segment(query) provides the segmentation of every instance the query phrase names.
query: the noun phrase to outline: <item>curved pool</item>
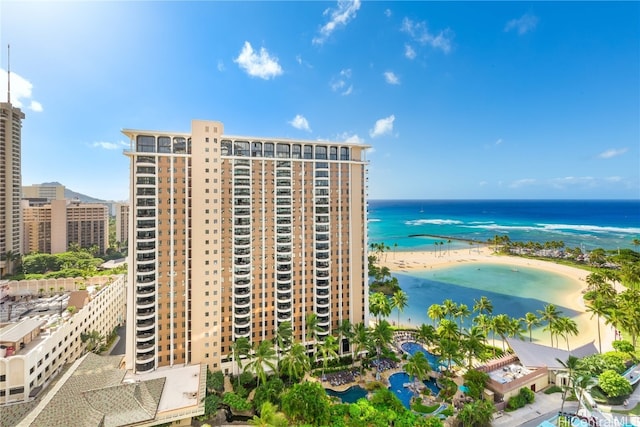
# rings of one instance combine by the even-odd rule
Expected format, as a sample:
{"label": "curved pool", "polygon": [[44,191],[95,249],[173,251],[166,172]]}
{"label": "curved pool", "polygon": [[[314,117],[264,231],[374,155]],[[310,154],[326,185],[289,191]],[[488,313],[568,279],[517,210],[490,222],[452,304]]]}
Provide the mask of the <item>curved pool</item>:
{"label": "curved pool", "polygon": [[[388,379],[390,384],[389,388],[401,401],[406,408],[410,409],[410,401],[414,394],[409,388],[405,387],[403,384],[411,382],[411,377],[404,372],[399,372],[391,375]],[[432,394],[437,395],[440,390],[433,378],[427,381],[423,381],[426,386],[431,390]]]}
{"label": "curved pool", "polygon": [[337,391],[330,389],[326,388],[327,395],[340,398],[343,403],[353,403],[357,402],[361,398],[366,398],[368,391],[361,387],[356,385],[350,387],[346,390],[342,391]]}
{"label": "curved pool", "polygon": [[422,345],[416,342],[406,342],[401,345],[402,350],[408,353],[412,356],[417,352],[421,352],[424,353],[430,365],[432,370],[438,371],[440,365],[438,357],[432,353],[428,352]]}

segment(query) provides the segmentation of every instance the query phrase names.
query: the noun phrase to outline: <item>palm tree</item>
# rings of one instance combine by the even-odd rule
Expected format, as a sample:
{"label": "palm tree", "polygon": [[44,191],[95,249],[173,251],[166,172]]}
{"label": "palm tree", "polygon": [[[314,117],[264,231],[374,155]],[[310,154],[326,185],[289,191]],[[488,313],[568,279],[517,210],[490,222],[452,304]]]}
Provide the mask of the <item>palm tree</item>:
{"label": "palm tree", "polygon": [[459,326],[461,330],[462,328],[462,324],[463,318],[468,317],[471,313],[471,312],[466,304],[462,304],[458,305],[455,311],[455,317],[459,317]]}
{"label": "palm tree", "polygon": [[404,369],[407,374],[411,377],[412,382],[416,380],[423,381],[431,370],[429,362],[423,352],[417,352],[409,358],[408,362],[404,365]]}
{"label": "palm tree", "polygon": [[232,355],[237,365],[238,369],[238,373],[236,374],[238,379],[238,386],[239,384],[239,371],[243,369],[242,363],[242,359],[247,356],[250,352],[251,348],[248,338],[244,337],[238,337],[231,346]]}
{"label": "palm tree", "polygon": [[319,321],[316,313],[312,312],[306,315],[306,320],[305,324],[306,328],[306,339],[309,341],[317,341],[319,332],[322,330],[319,325]]}
{"label": "palm tree", "polygon": [[436,320],[439,324],[439,322],[444,316],[443,307],[439,304],[433,304],[428,308],[427,312],[427,316],[432,320],[434,328],[436,325]]}
{"label": "palm tree", "polygon": [[457,305],[454,301],[450,299],[443,300],[442,309],[444,317],[446,317],[450,318],[454,317],[457,310]]}
{"label": "palm tree", "polygon": [[323,367],[322,374],[323,378],[327,366],[330,360],[338,357],[337,351],[339,347],[337,339],[333,335],[329,335],[321,342],[318,348],[318,352],[321,354]]}
{"label": "palm tree", "polygon": [[344,351],[344,347],[345,339],[348,345],[352,337],[352,331],[353,327],[349,319],[343,319],[340,323],[338,327],[335,332],[337,332],[339,339],[339,352],[341,355]]}
{"label": "palm tree", "polygon": [[596,297],[595,299],[591,301],[586,303],[586,311],[591,314],[591,320],[595,314],[597,317],[597,329],[598,333],[599,353],[602,353],[601,344],[601,336],[600,321],[602,316],[606,316],[612,306],[608,304],[601,298]]}
{"label": "palm tree", "polygon": [[437,337],[437,332],[433,325],[421,324],[417,332],[416,340],[421,343],[428,348],[434,341]]}
{"label": "palm tree", "polygon": [[288,425],[288,421],[286,417],[282,412],[278,412],[276,405],[275,405],[269,401],[265,401],[260,408],[260,416],[254,414],[253,418],[248,420],[247,423],[252,426],[263,427],[285,427]]}
{"label": "palm tree", "polygon": [[[371,333],[371,338],[372,342],[376,349],[377,359],[379,360],[381,356],[382,349],[389,346],[393,339],[393,332],[389,324],[386,320],[382,320],[376,324]],[[379,374],[379,368],[377,368],[377,377]]]}
{"label": "palm tree", "polygon": [[380,321],[382,317],[388,317],[391,312],[391,304],[389,300],[386,295],[381,292],[376,292],[371,294],[369,300],[369,307],[370,313],[377,317],[377,322],[381,322]]}
{"label": "palm tree", "polygon": [[311,362],[309,356],[307,355],[305,346],[301,342],[296,342],[291,347],[284,355],[280,365],[281,373],[287,375],[290,383],[294,380],[299,380],[303,378],[306,373],[310,371],[311,367]]}
{"label": "palm tree", "polygon": [[279,324],[275,332],[274,343],[276,347],[277,353],[277,362],[279,366],[280,360],[280,356],[283,351],[290,346],[293,334],[292,326],[290,321],[284,321]]}
{"label": "palm tree", "polygon": [[523,320],[525,322],[527,330],[529,333],[529,339],[531,343],[532,341],[532,331],[533,327],[537,326],[540,324],[540,320],[535,314],[531,312],[527,312]]}
{"label": "palm tree", "polygon": [[581,405],[583,401],[584,393],[585,391],[593,386],[598,384],[597,379],[592,377],[590,374],[584,373],[580,374],[576,373],[572,379],[573,386],[574,388],[574,392],[578,398],[578,406],[575,413],[579,413]]}
{"label": "palm tree", "polygon": [[473,311],[477,311],[480,314],[484,313],[488,315],[492,314],[493,310],[493,305],[491,301],[485,296],[480,296],[482,297],[478,300],[474,300]]}
{"label": "palm tree", "polygon": [[488,315],[483,313],[479,313],[473,320],[473,324],[474,323],[479,327],[481,328],[484,333],[484,334],[488,339],[490,328],[491,330],[492,318]]}
{"label": "palm tree", "polygon": [[443,319],[437,329],[438,336],[442,339],[448,339],[454,341],[458,339],[460,334],[460,331],[457,324],[453,321],[449,319]]}
{"label": "palm tree", "polygon": [[[355,364],[355,359],[360,357],[360,354],[369,346],[370,338],[368,329],[363,322],[352,325],[352,350],[354,354],[353,360]],[[362,365],[359,367],[362,368]]]}
{"label": "palm tree", "polygon": [[270,368],[272,372],[276,372],[276,367],[274,363],[276,359],[276,353],[270,340],[264,340],[255,348],[250,362],[247,364],[246,369],[253,372],[258,379],[257,384],[259,387],[261,380],[264,384],[266,381],[266,374],[265,365]]}
{"label": "palm tree", "polygon": [[391,301],[391,305],[398,310],[398,326],[400,325],[399,318],[401,313],[408,304],[408,298],[405,292],[401,290],[397,290],[392,296]]}
{"label": "palm tree", "polygon": [[[556,359],[564,368],[568,370],[568,375],[570,381],[573,376],[573,372],[578,368],[579,360],[581,360],[577,357],[570,354],[565,362],[557,358]],[[568,388],[568,383],[567,386],[563,388],[563,392],[561,408],[560,412],[564,412],[563,410],[566,399],[566,396]]]}
{"label": "palm tree", "polygon": [[550,330],[551,340],[551,345],[553,348],[553,337],[554,333],[552,324],[559,318],[562,313],[554,304],[546,304],[543,310],[538,310],[540,317],[540,322],[547,322],[548,324],[545,330]]}
{"label": "palm tree", "polygon": [[507,330],[508,336],[518,339],[522,340],[524,338],[523,334],[525,330],[522,325],[522,318],[510,318],[507,324]]}
{"label": "palm tree", "polygon": [[485,351],[485,346],[486,336],[480,327],[476,326],[472,326],[468,331],[463,334],[463,339],[461,342],[461,347],[466,354],[468,359],[468,369],[471,370],[472,366],[473,358],[481,358]]}

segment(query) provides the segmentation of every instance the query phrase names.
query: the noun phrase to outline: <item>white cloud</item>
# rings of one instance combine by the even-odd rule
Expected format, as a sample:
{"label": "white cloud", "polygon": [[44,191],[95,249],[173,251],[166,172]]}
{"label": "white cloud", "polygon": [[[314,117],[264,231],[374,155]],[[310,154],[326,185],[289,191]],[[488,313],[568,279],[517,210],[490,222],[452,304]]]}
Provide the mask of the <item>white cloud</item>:
{"label": "white cloud", "polygon": [[267,80],[282,74],[283,70],[279,64],[277,58],[270,55],[264,47],[261,48],[258,54],[254,51],[251,44],[246,40],[238,57],[233,60],[251,76],[261,78]]}
{"label": "white cloud", "polygon": [[501,145],[503,142],[502,138],[499,138],[495,143],[495,145]]}
{"label": "white cloud", "polygon": [[353,86],[350,82],[351,77],[352,73],[351,69],[342,69],[338,75],[333,77],[329,83],[332,91],[337,92],[345,96],[351,94],[353,90]]}
{"label": "white cloud", "polygon": [[309,124],[307,120],[304,116],[298,114],[288,123],[291,124],[294,128],[310,132],[311,130]]}
{"label": "white cloud", "polygon": [[219,72],[223,72],[225,69],[224,62],[222,60],[218,60],[217,65],[217,69]]}
{"label": "white cloud", "polygon": [[392,16],[392,11],[390,9],[386,9],[384,12],[385,16],[388,18]]}
{"label": "white cloud", "polygon": [[405,44],[405,57],[412,60],[416,57],[416,52],[413,48],[413,47],[407,44]]}
{"label": "white cloud", "polygon": [[[426,22],[414,22],[408,18],[405,17],[402,22],[401,31],[407,33],[412,39],[414,41],[423,45],[429,45],[434,48],[442,50],[445,53],[449,53],[452,48],[452,41],[454,34],[449,28],[441,31],[436,35],[429,32]],[[407,54],[407,48],[405,44],[405,56],[409,57]]]}
{"label": "white cloud", "polygon": [[[11,102],[14,107],[24,109],[28,109],[35,112],[42,112],[43,110],[42,104],[32,98],[33,84],[23,77],[15,72],[11,72]],[[7,82],[8,74],[6,70],[0,68],[0,87],[4,89],[8,87]],[[0,102],[6,102],[7,100],[5,90],[0,90]]]}
{"label": "white cloud", "polygon": [[603,152],[598,155],[599,158],[606,159],[618,156],[624,154],[627,150],[627,148],[624,148],[620,149],[610,149]]}
{"label": "white cloud", "polygon": [[527,34],[526,33],[535,29],[538,23],[538,19],[535,15],[526,14],[521,17],[517,19],[512,19],[506,23],[504,31],[508,32],[515,29],[519,35]]}
{"label": "white cloud", "polygon": [[361,5],[361,0],[338,0],[337,5],[337,9],[334,10],[330,9],[326,9],[323,14],[331,19],[325,25],[320,28],[318,36],[313,38],[312,43],[315,44],[323,44],[330,35],[340,26],[345,26],[355,17],[357,12]]}
{"label": "white cloud", "polygon": [[393,124],[395,119],[395,115],[391,115],[391,116],[377,120],[373,128],[369,132],[370,137],[375,138],[386,134],[390,134],[393,130]]}
{"label": "white cloud", "polygon": [[358,134],[350,134],[346,132],[342,132],[344,133],[339,134],[337,138],[337,140],[347,142],[347,143],[364,144],[365,140],[357,135]]}
{"label": "white cloud", "polygon": [[388,71],[384,73],[384,75],[386,82],[393,85],[397,85],[400,84],[399,78],[393,72],[389,71]]}
{"label": "white cloud", "polygon": [[116,150],[126,148],[130,147],[129,146],[129,144],[122,141],[120,141],[116,143],[103,141],[98,141],[100,142],[94,142],[90,145],[95,148],[99,148],[107,150]]}
{"label": "white cloud", "polygon": [[532,185],[536,183],[536,180],[531,178],[526,178],[524,179],[520,179],[513,182],[509,185],[512,188],[517,188],[525,186]]}

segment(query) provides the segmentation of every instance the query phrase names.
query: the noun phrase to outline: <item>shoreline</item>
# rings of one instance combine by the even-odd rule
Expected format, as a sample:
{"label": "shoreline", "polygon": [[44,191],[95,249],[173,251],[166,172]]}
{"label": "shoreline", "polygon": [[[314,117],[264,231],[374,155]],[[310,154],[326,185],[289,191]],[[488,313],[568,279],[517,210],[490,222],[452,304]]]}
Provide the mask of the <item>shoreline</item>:
{"label": "shoreline", "polygon": [[[525,258],[512,255],[495,254],[492,249],[486,245],[472,248],[435,251],[397,251],[386,253],[377,264],[382,267],[386,267],[392,272],[409,273],[413,271],[436,270],[463,264],[484,263],[515,267],[527,267],[563,276],[578,285],[576,291],[568,292],[558,301],[550,301],[551,303],[567,307],[581,313],[578,317],[587,316],[579,322],[579,334],[569,338],[571,349],[592,342],[598,348],[598,337],[597,326],[595,318],[591,319],[583,299],[583,290],[587,287],[586,278],[591,272],[577,268],[544,260]],[[612,350],[611,344],[614,340],[614,330],[601,319],[602,352]],[[542,340],[539,344],[548,346],[550,342]],[[415,327],[401,324],[397,326]],[[560,348],[564,347],[561,340]]]}

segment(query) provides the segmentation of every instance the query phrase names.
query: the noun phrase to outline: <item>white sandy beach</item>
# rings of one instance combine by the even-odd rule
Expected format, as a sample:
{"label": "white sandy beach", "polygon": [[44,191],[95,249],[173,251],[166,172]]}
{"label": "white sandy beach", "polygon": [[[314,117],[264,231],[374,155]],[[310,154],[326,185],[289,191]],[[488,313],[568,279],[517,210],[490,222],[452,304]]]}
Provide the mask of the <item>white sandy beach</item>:
{"label": "white sandy beach", "polygon": [[[561,275],[575,281],[580,285],[577,291],[569,292],[559,301],[552,301],[553,303],[573,309],[582,313],[577,320],[579,327],[579,335],[569,338],[571,347],[579,346],[593,341],[598,347],[598,339],[597,326],[595,318],[591,319],[589,313],[585,313],[585,306],[582,293],[586,286],[586,278],[589,273],[584,270],[548,261],[537,260],[520,257],[495,254],[491,248],[485,246],[446,251],[444,248],[440,254],[433,251],[404,251],[386,252],[378,264],[388,267],[392,272],[405,272],[410,273],[411,270],[422,270],[443,268],[463,263],[488,263],[506,265],[516,268],[520,266],[543,270]],[[614,339],[614,330],[603,322],[601,322],[602,352],[612,349],[611,344]],[[549,346],[548,342],[541,343]]]}

